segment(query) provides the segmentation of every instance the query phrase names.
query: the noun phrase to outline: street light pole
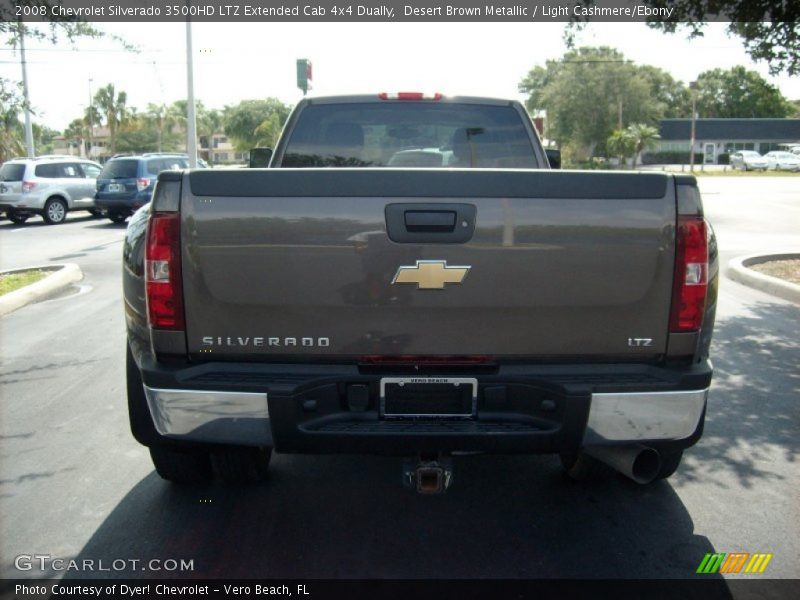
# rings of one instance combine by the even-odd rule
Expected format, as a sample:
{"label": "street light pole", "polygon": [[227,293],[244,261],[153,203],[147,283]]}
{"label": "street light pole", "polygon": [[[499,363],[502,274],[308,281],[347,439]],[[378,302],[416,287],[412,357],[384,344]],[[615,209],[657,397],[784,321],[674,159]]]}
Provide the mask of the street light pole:
{"label": "street light pole", "polygon": [[689,84],[692,100],[691,130],[690,137],[690,155],[689,159],[690,165],[690,172],[693,172],[694,166],[694,148],[696,141],[696,93],[697,81],[693,81]]}
{"label": "street light pole", "polygon": [[193,84],[193,64],[192,35],[191,22],[187,19],[186,26],[187,77],[187,151],[189,158],[189,164],[192,169],[197,167],[196,117]]}
{"label": "street light pole", "polygon": [[91,158],[91,154],[93,147],[93,102],[92,85],[93,79],[89,77],[88,81],[89,87],[89,112],[88,116],[89,134],[89,145],[87,154],[87,158]]}

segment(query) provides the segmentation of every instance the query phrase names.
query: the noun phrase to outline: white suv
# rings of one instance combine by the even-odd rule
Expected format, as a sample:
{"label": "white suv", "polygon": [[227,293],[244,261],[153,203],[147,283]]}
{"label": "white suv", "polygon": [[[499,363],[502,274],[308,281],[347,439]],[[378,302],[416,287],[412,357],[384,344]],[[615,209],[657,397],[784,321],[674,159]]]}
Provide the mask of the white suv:
{"label": "white suv", "polygon": [[40,214],[47,224],[61,224],[66,218],[67,212],[73,210],[87,210],[95,214],[94,196],[96,189],[96,179],[102,168],[98,163],[79,158],[62,155],[46,155],[34,159],[26,158],[18,158],[7,161],[0,168],[0,211],[4,211],[11,221],[18,224],[23,223],[34,214]]}

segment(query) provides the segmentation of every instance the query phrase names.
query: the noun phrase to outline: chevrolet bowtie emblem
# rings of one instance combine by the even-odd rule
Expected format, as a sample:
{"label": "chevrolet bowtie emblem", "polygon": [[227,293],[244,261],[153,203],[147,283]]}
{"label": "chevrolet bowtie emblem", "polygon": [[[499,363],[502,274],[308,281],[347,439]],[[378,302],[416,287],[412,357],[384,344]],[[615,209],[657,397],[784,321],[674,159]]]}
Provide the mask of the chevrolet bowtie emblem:
{"label": "chevrolet bowtie emblem", "polygon": [[463,281],[471,267],[467,266],[448,266],[446,261],[436,260],[417,260],[415,266],[400,266],[395,274],[392,284],[401,283],[417,283],[417,289],[444,289],[446,283],[457,284]]}

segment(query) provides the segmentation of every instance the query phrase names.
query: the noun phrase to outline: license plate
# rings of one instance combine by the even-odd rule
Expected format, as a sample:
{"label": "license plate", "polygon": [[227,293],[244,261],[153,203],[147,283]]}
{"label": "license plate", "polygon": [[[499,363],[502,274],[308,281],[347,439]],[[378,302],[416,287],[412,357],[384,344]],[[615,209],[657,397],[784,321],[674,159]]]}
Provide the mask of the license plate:
{"label": "license plate", "polygon": [[416,418],[425,417],[448,418],[474,418],[477,413],[477,378],[403,377],[396,378],[382,378],[380,384],[380,406],[381,416],[389,418]]}
{"label": "license plate", "polygon": [[113,184],[108,184],[107,189],[108,192],[122,192],[125,190],[125,186],[122,184],[111,183]]}

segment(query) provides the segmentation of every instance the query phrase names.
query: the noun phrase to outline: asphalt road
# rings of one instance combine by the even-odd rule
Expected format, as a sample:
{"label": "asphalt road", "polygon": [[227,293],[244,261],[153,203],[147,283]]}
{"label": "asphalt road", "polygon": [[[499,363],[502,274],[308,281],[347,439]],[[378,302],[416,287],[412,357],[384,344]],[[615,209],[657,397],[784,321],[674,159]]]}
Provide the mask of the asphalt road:
{"label": "asphalt road", "polygon": [[[86,276],[76,294],[26,307],[0,320],[0,577],[64,576],[53,569],[16,570],[15,556],[35,554],[102,561],[107,568],[116,559],[193,559],[192,577],[479,578],[577,577],[690,578],[706,552],[773,552],[770,577],[800,578],[800,409],[800,307],[723,279],[713,354],[716,369],[704,437],[686,456],[680,472],[668,481],[643,488],[620,477],[601,484],[578,484],[564,479],[556,457],[457,457],[454,487],[442,497],[421,497],[401,488],[401,459],[363,456],[275,456],[270,481],[256,487],[232,488],[218,484],[180,489],[157,478],[146,452],[129,435],[125,406],[124,345],[120,257],[124,228],[104,221],[71,215],[65,225],[48,228],[37,218],[22,227],[0,220],[0,268],[69,261],[78,263]],[[724,262],[740,254],[800,249],[800,178],[707,179],[702,180],[708,215],[716,229]],[[121,571],[70,573],[65,576],[181,576],[180,572],[130,570],[130,563]]]}

